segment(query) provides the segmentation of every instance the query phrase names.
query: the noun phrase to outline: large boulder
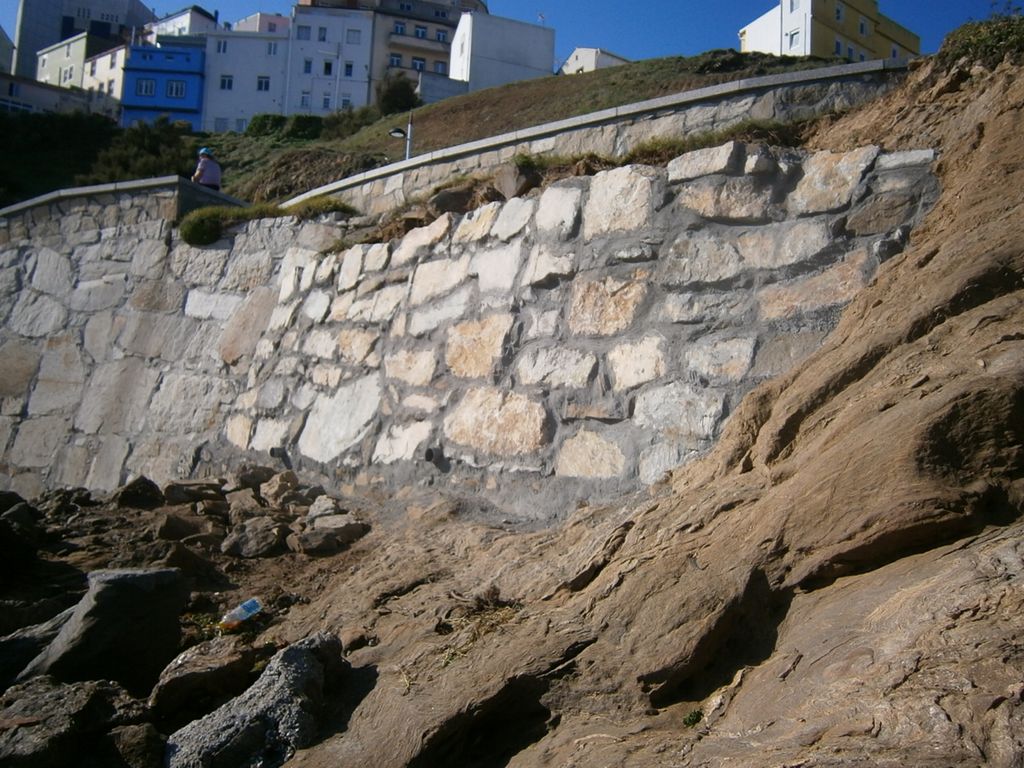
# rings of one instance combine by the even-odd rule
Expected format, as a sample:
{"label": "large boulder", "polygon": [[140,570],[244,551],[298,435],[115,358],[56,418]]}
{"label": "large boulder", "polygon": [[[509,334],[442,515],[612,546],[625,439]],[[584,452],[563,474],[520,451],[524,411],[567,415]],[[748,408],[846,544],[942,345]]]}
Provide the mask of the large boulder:
{"label": "large boulder", "polygon": [[87,592],[52,642],[23,670],[17,679],[25,680],[40,674],[47,674],[62,682],[89,680],[115,680],[134,695],[147,695],[161,671],[177,652],[180,639],[179,617],[189,593],[184,578],[178,569],[127,569],[99,571],[89,574]]}
{"label": "large boulder", "polygon": [[61,684],[43,675],[9,689],[0,701],[0,764],[8,768],[98,768],[124,764],[118,760],[116,748],[107,735],[113,728],[138,722],[142,715],[142,706],[130,698],[120,686],[108,681],[95,681]]}
{"label": "large boulder", "polygon": [[205,641],[182,652],[164,669],[149,699],[149,704],[156,717],[165,725],[177,728],[212,711],[246,690],[256,679],[257,662],[264,661],[274,652],[273,646],[252,647],[236,636],[222,636]]}
{"label": "large boulder", "polygon": [[19,673],[55,639],[60,630],[73,614],[75,608],[71,607],[45,622],[17,630],[0,639],[0,690],[5,690],[15,680]]}
{"label": "large boulder", "polygon": [[299,749],[311,745],[319,728],[325,688],[348,667],[342,656],[342,645],[337,636],[320,632],[282,650],[273,657],[260,677],[244,694],[230,701],[202,719],[193,722],[169,736],[165,758],[166,768],[235,768],[241,765],[259,765],[269,768],[282,765]]}

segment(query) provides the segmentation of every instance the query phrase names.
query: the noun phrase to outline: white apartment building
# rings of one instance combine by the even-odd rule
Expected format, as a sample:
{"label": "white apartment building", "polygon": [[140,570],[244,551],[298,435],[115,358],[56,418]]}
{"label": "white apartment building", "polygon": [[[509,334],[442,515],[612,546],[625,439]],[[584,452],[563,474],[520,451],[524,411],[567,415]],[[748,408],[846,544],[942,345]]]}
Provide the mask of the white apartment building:
{"label": "white apartment building", "polygon": [[551,75],[554,67],[555,29],[480,13],[464,13],[461,17],[452,42],[450,78],[468,82],[468,91],[474,91],[518,81]]}
{"label": "white apartment building", "polygon": [[243,32],[222,30],[206,35],[206,61],[202,117],[202,130],[207,132],[244,131],[252,117],[258,114],[285,114],[284,103],[289,42],[287,27],[279,32]]}
{"label": "white apartment building", "polygon": [[120,119],[120,103],[123,87],[124,74],[123,70],[129,46],[120,46],[89,58],[84,61],[82,86],[87,92],[93,105],[91,111],[107,115],[116,121]]}
{"label": "white apartment building", "polygon": [[293,11],[283,113],[287,115],[300,113],[324,116],[347,107],[357,108],[371,103],[370,84],[371,53],[373,38],[373,13],[369,11],[334,8],[295,6]]}
{"label": "white apartment building", "polygon": [[156,36],[173,36],[200,35],[217,31],[218,27],[218,19],[216,14],[211,14],[201,7],[194,5],[164,17],[146,26],[150,41],[155,41]]}
{"label": "white apartment building", "polygon": [[235,23],[232,27],[233,31],[244,32],[278,33],[286,31],[290,28],[290,17],[281,15],[258,12]]}

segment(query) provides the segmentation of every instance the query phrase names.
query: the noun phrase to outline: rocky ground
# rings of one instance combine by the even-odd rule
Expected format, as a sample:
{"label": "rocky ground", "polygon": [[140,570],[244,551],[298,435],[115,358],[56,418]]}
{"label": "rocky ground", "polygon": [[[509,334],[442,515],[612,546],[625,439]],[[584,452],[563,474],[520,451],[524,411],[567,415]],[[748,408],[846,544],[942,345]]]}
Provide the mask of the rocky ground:
{"label": "rocky ground", "polygon": [[[821,351],[790,373],[755,390],[740,404],[714,451],[648,492],[611,506],[578,508],[555,530],[518,530],[472,500],[443,496],[332,499],[288,473],[252,468],[234,477],[157,489],[142,481],[97,504],[83,492],[61,492],[30,503],[4,499],[0,670],[6,690],[0,703],[0,763],[12,765],[250,766],[637,766],[1024,765],[1024,447],[1024,254],[1019,235],[1024,203],[1024,149],[1020,142],[1024,79],[1018,67],[936,69],[926,63],[889,97],[821,129],[814,148],[938,149],[942,197],[905,252],[889,261],[849,308]],[[230,634],[215,627],[223,612],[254,595],[266,609]]]}

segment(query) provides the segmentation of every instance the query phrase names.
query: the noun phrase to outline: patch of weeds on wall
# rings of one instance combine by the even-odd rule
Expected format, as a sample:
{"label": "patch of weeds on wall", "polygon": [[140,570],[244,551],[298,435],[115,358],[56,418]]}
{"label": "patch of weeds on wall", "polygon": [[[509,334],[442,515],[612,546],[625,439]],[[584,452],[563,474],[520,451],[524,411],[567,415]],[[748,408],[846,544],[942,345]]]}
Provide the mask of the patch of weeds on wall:
{"label": "patch of weeds on wall", "polygon": [[349,217],[357,212],[349,205],[332,197],[322,196],[304,202],[286,209],[272,204],[260,204],[248,207],[210,206],[194,210],[185,216],[180,223],[179,230],[183,240],[191,246],[209,245],[220,239],[225,228],[251,220],[287,216],[294,216],[302,220],[306,220],[330,213],[341,213]]}

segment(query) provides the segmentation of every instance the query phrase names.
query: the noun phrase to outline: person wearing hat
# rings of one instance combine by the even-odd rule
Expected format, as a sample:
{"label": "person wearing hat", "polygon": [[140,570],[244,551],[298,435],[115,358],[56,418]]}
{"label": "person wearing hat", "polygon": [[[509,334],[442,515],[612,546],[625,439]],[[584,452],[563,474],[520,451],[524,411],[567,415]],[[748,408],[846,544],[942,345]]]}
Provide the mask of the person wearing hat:
{"label": "person wearing hat", "polygon": [[199,150],[199,161],[195,172],[191,180],[199,184],[215,190],[220,190],[221,180],[221,168],[217,161],[214,159],[212,151],[208,147],[204,147]]}

